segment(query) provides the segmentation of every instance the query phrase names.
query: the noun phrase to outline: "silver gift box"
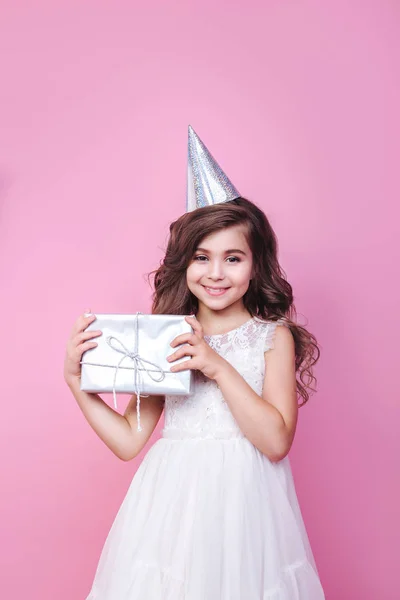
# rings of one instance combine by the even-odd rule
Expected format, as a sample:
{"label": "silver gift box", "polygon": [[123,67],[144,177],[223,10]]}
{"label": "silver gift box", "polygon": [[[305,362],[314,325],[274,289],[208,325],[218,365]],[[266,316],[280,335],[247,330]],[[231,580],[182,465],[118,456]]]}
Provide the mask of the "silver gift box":
{"label": "silver gift box", "polygon": [[140,395],[157,394],[185,395],[191,393],[192,379],[192,370],[188,369],[180,372],[171,372],[170,367],[190,359],[189,355],[170,363],[166,360],[178,347],[171,348],[170,342],[180,334],[193,332],[192,328],[182,315],[144,314],[96,314],[96,319],[85,330],[102,330],[102,335],[92,339],[99,345],[84,352],[81,361],[81,390],[92,393],[113,392],[116,407],[116,393],[135,393]]}

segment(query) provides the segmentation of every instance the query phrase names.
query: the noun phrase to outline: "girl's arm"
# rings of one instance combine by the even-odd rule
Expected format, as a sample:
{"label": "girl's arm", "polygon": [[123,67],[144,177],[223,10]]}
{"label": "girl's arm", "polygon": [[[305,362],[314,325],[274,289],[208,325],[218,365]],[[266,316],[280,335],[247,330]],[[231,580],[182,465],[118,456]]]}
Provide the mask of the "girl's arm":
{"label": "girl's arm", "polygon": [[80,390],[80,378],[75,378],[67,383],[88,423],[100,438],[117,457],[125,461],[131,460],[138,455],[148,441],[156,426],[162,413],[164,405],[164,396],[157,396],[153,395],[141,399],[140,410],[142,431],[137,433],[136,395],[132,396],[123,415],[115,411],[103,401],[98,394],[88,393]]}
{"label": "girl's arm", "polygon": [[147,396],[141,407],[141,415],[142,431],[137,433],[136,400],[136,395],[132,396],[123,416],[106,404],[98,394],[88,393],[80,389],[81,377],[81,358],[84,352],[99,345],[93,340],[103,333],[99,330],[87,330],[88,325],[96,320],[88,308],[75,322],[68,340],[64,364],[64,378],[86,419],[92,428],[100,438],[119,459],[126,461],[132,459],[140,452],[150,437],[162,413],[164,404],[164,396]]}
{"label": "girl's arm", "polygon": [[283,459],[288,453],[293,442],[297,423],[298,411],[296,388],[295,353],[294,339],[289,329],[283,326],[276,326],[274,347],[265,352],[265,361],[266,365],[263,389],[261,397],[251,388],[235,368],[226,361],[222,361],[214,377],[234,417],[245,436],[264,454],[272,461],[276,462]]}
{"label": "girl's arm", "polygon": [[226,359],[219,355],[205,342],[201,325],[194,316],[185,316],[186,321],[192,325],[193,334],[181,334],[171,342],[170,347],[181,346],[166,359],[171,362],[188,355],[190,359],[171,366],[172,373],[190,369],[198,369],[206,376],[216,381],[235,419],[244,435],[264,454],[272,461],[276,462],[283,459],[289,451],[292,444],[296,428],[298,411],[297,399],[294,339],[289,328],[280,325],[276,327],[274,347],[264,353],[266,365],[262,396],[259,396],[240,374]]}

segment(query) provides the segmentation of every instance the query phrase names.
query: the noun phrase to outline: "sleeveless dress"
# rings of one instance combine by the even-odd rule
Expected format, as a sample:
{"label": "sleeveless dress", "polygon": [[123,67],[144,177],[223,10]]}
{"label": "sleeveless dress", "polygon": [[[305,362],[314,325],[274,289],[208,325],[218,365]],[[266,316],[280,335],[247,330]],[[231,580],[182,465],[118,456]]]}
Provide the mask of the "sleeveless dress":
{"label": "sleeveless dress", "polygon": [[[105,542],[88,600],[324,600],[324,594],[297,498],[288,455],[279,462],[272,462],[243,436],[215,381],[207,378],[199,371],[193,371],[194,383],[192,394],[185,396],[166,396],[164,429],[161,437],[149,450],[135,474]],[[206,342],[236,368],[251,387],[261,396],[265,367],[264,352],[273,347],[276,325],[285,325],[285,321],[271,322],[254,317],[241,326],[224,334],[204,336]]]}

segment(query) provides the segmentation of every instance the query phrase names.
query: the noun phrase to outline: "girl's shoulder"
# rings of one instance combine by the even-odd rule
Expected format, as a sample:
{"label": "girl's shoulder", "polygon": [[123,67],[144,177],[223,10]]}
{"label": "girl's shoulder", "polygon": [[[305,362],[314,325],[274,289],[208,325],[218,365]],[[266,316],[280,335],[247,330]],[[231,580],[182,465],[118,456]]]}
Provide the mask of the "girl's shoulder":
{"label": "girl's shoulder", "polygon": [[268,319],[264,319],[258,316],[254,316],[253,318],[255,322],[266,328],[270,327],[268,328],[275,330],[277,325],[283,325],[288,327],[290,326],[288,322],[284,317],[274,320]]}
{"label": "girl's shoulder", "polygon": [[280,318],[276,320],[263,319],[257,316],[253,317],[253,318],[257,327],[260,331],[260,336],[263,342],[263,348],[264,352],[269,349],[273,349],[277,326],[284,326],[289,328],[289,324],[284,318]]}

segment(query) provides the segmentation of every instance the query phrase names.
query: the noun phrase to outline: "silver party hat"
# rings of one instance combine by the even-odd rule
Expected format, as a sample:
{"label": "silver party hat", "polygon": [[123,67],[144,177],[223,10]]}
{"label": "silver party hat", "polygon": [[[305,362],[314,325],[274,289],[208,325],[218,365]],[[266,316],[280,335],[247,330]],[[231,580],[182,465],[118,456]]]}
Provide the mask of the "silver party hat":
{"label": "silver party hat", "polygon": [[186,212],[209,205],[225,202],[240,197],[240,194],[222,170],[211,154],[189,124],[188,139],[188,163]]}

